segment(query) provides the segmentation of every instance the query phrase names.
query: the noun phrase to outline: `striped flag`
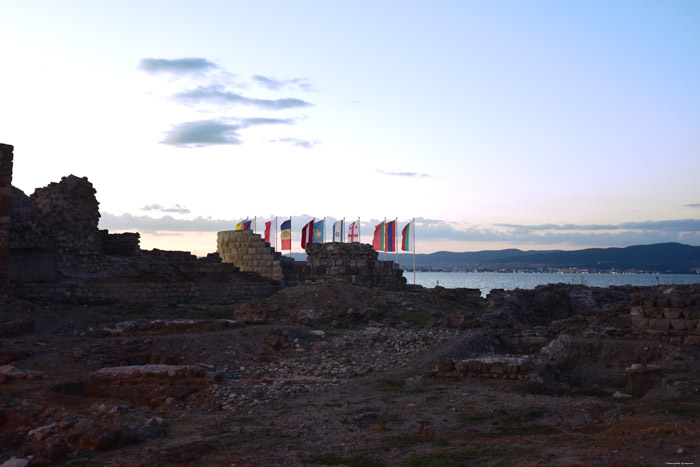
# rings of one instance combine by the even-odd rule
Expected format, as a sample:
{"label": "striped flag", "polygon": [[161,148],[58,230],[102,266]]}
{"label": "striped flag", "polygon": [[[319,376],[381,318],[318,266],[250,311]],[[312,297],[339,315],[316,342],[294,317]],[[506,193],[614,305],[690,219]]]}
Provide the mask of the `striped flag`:
{"label": "striped flag", "polygon": [[314,221],[315,220],[311,220],[310,222],[305,225],[302,229],[301,248],[305,249],[307,243],[313,243]]}
{"label": "striped flag", "polygon": [[374,250],[380,251],[384,251],[386,236],[385,223],[384,221],[379,224],[375,226],[375,230],[372,244]]}
{"label": "striped flag", "polygon": [[291,220],[285,220],[281,225],[281,232],[280,236],[281,240],[281,250],[291,250]]}
{"label": "striped flag", "polygon": [[343,220],[338,220],[340,221],[336,221],[333,225],[333,242],[343,242],[343,238],[344,222]]}
{"label": "striped flag", "polygon": [[396,251],[396,247],[395,243],[396,237],[396,221],[386,222],[385,235],[386,237],[384,243],[384,251],[391,252]]}
{"label": "striped flag", "polygon": [[410,238],[411,231],[413,228],[411,224],[413,224],[410,222],[403,228],[402,233],[402,239],[401,250],[404,251],[411,251]]}

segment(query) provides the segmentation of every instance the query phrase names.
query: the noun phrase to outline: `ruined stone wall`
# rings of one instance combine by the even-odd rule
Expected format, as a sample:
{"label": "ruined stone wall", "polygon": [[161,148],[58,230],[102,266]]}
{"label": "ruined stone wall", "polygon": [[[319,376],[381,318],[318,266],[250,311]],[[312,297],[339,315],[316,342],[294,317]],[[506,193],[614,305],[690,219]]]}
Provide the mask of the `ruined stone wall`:
{"label": "ruined stone wall", "polygon": [[684,286],[671,286],[657,287],[638,291],[632,294],[631,299],[632,306],[631,313],[632,324],[636,330],[642,332],[647,338],[651,337],[677,344],[700,345],[700,285],[695,284]]}
{"label": "ruined stone wall", "polygon": [[295,266],[295,272],[298,280],[321,280],[326,278],[341,279],[351,284],[367,286],[379,286],[394,289],[403,289],[407,283],[400,266],[392,261],[378,261],[378,253],[374,251],[371,245],[362,243],[328,243],[306,245],[307,261]]}
{"label": "ruined stone wall", "polygon": [[489,356],[478,357],[467,359],[449,359],[438,362],[437,368],[429,372],[427,376],[446,378],[458,378],[471,377],[526,380],[537,377],[532,374],[533,370],[533,365],[527,357],[520,356],[498,355],[491,355]]}
{"label": "ruined stone wall", "polygon": [[8,298],[8,287],[9,283],[8,268],[10,228],[11,188],[13,161],[13,146],[10,145],[0,144],[0,301],[6,301]]}
{"label": "ruined stone wall", "polygon": [[222,302],[240,301],[266,297],[278,291],[279,285],[252,272],[242,272],[232,264],[222,263],[219,257],[197,258],[189,253],[155,250],[142,251],[140,255],[131,257],[116,257],[103,262],[103,271],[99,274],[81,273],[63,277],[58,281],[50,283],[42,282],[13,282],[12,295],[31,300],[44,300],[54,302],[99,304],[119,302],[134,303],[176,303],[193,301]]}
{"label": "ruined stone wall", "polygon": [[278,283],[252,272],[242,272],[233,264],[223,264],[218,254],[200,259],[189,253],[157,250],[145,251],[140,249],[138,233],[111,234],[105,230],[98,230],[99,206],[92,184],[86,179],[71,175],[34,192],[31,196],[27,196],[20,190],[13,188],[13,221],[10,227],[9,239],[10,257],[10,292],[19,298],[57,302],[88,303],[134,302],[139,303],[166,303],[190,301],[225,302],[246,300],[269,296],[279,289]]}
{"label": "ruined stone wall", "polygon": [[281,265],[281,254],[275,251],[268,243],[264,242],[260,234],[255,234],[252,230],[240,231],[232,231],[217,232],[217,251],[224,262],[234,264],[244,271],[253,271],[265,277],[277,280],[283,280],[283,273]]}

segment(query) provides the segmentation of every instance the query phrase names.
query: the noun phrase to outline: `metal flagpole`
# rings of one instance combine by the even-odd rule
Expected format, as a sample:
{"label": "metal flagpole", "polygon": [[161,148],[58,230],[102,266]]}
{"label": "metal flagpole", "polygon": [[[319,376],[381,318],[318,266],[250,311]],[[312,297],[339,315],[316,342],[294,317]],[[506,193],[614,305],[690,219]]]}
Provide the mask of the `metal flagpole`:
{"label": "metal flagpole", "polygon": [[397,236],[398,218],[395,219],[394,233],[393,240],[392,238],[393,243],[396,253],[396,263],[398,266],[399,262],[398,249],[397,240]]}
{"label": "metal flagpole", "polygon": [[292,231],[293,233],[292,224],[292,216],[290,216],[290,253],[290,259],[292,256]]}
{"label": "metal flagpole", "polygon": [[344,216],[341,226],[341,243],[344,243],[345,234],[344,233],[345,222],[345,218]]}
{"label": "metal flagpole", "polygon": [[386,217],[385,217],[383,225],[383,230],[384,230],[383,234],[384,246],[384,254],[385,258],[384,261],[388,260],[387,259],[387,247],[386,228]]}
{"label": "metal flagpole", "polygon": [[360,218],[358,215],[358,242],[361,243],[361,227]]}
{"label": "metal flagpole", "polygon": [[413,237],[413,266],[414,286],[416,283],[416,274],[415,257],[416,253],[415,242],[415,219],[414,217],[412,223],[412,227],[413,233],[412,231]]}
{"label": "metal flagpole", "polygon": [[325,224],[326,216],[324,216],[323,226],[322,237],[322,243],[325,243]]}
{"label": "metal flagpole", "polygon": [[257,216],[254,216],[254,230],[253,228],[254,233],[256,233],[257,221]]}
{"label": "metal flagpole", "polygon": [[277,247],[278,233],[278,220],[276,215],[275,217],[275,249],[276,253],[278,251]]}

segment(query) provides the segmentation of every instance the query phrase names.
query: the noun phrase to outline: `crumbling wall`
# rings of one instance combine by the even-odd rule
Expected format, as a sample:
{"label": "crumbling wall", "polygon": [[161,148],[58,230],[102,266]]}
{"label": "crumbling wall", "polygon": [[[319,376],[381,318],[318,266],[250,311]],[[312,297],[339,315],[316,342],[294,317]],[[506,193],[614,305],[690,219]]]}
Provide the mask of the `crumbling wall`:
{"label": "crumbling wall", "polygon": [[222,263],[218,254],[199,259],[187,252],[151,250],[140,250],[139,233],[110,234],[107,230],[98,230],[99,206],[92,184],[86,179],[71,175],[56,183],[38,189],[29,197],[17,189],[13,189],[13,221],[9,233],[12,263],[10,269],[10,290],[13,295],[25,299],[57,302],[90,303],[131,302],[144,303],[166,303],[190,301],[225,302],[247,300],[269,296],[279,289],[278,283],[252,272],[242,272],[235,265]]}
{"label": "crumbling wall", "polygon": [[378,253],[374,251],[371,245],[362,243],[313,243],[306,245],[307,261],[298,263],[295,267],[295,272],[298,280],[321,280],[326,278],[341,279],[351,284],[367,286],[379,286],[394,289],[403,289],[407,283],[400,266],[392,261],[378,261]]}
{"label": "crumbling wall", "polygon": [[217,251],[224,262],[234,264],[244,271],[254,271],[262,276],[277,280],[283,280],[283,272],[281,264],[281,254],[277,252],[257,234],[250,230],[242,231],[233,230],[217,232]]}
{"label": "crumbling wall", "polygon": [[13,161],[13,146],[4,144],[0,144],[0,301],[6,301],[8,297],[9,275],[8,277],[9,264],[8,260],[9,256],[10,220],[11,198],[11,188]]}
{"label": "crumbling wall", "polygon": [[695,284],[683,286],[667,286],[642,289],[632,294],[631,299],[631,317],[633,326],[647,338],[653,338],[679,344],[700,345],[700,285]]}

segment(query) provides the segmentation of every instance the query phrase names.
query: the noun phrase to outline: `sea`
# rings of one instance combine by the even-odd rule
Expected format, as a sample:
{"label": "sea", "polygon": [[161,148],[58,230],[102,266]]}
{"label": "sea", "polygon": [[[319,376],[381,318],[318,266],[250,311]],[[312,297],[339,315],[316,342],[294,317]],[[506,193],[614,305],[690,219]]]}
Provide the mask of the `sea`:
{"label": "sea", "polygon": [[[438,285],[447,288],[467,288],[480,289],[483,298],[493,289],[499,289],[512,290],[517,288],[522,289],[532,289],[539,285],[558,283],[575,284],[598,287],[606,287],[614,285],[653,286],[659,285],[700,283],[700,274],[608,274],[534,273],[489,273],[467,272],[415,272],[415,284],[430,288]],[[414,283],[414,272],[403,271],[409,285]]]}

